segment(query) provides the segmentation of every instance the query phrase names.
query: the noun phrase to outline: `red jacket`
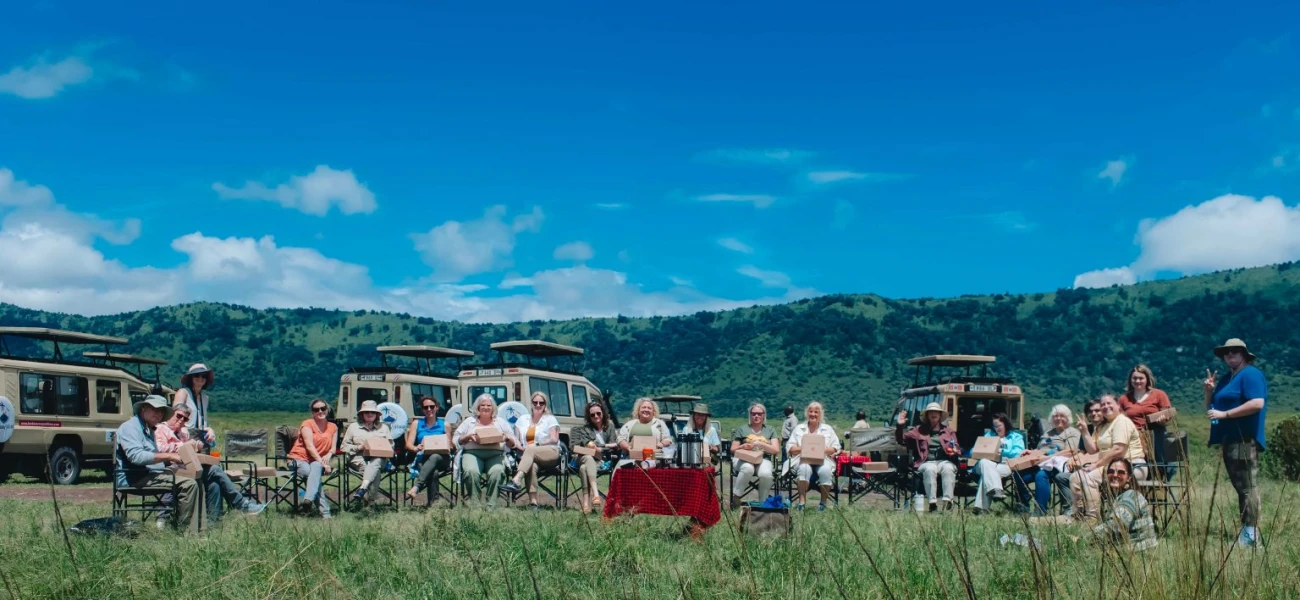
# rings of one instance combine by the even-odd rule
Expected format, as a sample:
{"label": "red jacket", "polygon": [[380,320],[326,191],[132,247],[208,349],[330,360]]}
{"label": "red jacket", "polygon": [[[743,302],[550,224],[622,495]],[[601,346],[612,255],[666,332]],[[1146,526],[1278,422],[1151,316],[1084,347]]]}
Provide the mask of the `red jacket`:
{"label": "red jacket", "polygon": [[935,431],[931,430],[928,424],[923,424],[904,431],[904,425],[896,425],[895,437],[897,442],[907,448],[913,458],[913,468],[917,468],[923,463],[929,460],[955,460],[961,456],[961,449],[958,443],[955,431],[940,423],[938,430],[941,445],[945,451],[946,457],[928,458],[928,452],[930,437]]}

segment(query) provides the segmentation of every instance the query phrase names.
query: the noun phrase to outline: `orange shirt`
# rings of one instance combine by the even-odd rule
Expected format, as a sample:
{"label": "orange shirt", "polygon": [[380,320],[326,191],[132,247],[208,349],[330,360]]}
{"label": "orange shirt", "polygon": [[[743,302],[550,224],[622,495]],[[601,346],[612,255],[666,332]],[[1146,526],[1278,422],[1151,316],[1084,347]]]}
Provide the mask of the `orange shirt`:
{"label": "orange shirt", "polygon": [[1170,400],[1163,390],[1151,389],[1143,402],[1137,404],[1127,393],[1119,398],[1119,403],[1122,413],[1132,421],[1139,431],[1146,430],[1148,424],[1146,420],[1147,416],[1161,410],[1171,408]]}
{"label": "orange shirt", "polygon": [[[324,457],[330,450],[333,445],[338,433],[338,427],[333,423],[328,421],[324,431],[319,430],[314,419],[307,419],[300,425],[300,429],[309,427],[313,435],[313,444],[319,456]],[[300,461],[310,461],[311,457],[306,450],[304,438],[300,433],[288,455],[292,459]]]}

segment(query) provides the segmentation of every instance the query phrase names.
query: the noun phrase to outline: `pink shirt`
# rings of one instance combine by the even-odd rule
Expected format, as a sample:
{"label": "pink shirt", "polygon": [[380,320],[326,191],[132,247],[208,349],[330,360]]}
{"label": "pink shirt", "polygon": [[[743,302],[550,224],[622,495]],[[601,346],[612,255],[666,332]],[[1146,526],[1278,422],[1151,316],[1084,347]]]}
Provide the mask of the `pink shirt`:
{"label": "pink shirt", "polygon": [[158,452],[170,453],[177,452],[182,444],[189,440],[188,432],[186,428],[182,427],[179,432],[173,430],[164,422],[158,425],[155,429],[155,439]]}

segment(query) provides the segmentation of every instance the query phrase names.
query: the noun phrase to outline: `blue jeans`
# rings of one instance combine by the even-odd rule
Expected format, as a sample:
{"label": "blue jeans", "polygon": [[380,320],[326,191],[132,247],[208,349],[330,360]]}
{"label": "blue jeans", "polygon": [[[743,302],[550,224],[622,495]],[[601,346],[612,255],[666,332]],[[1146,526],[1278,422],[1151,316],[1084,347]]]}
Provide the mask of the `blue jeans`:
{"label": "blue jeans", "polygon": [[218,522],[221,518],[224,500],[237,510],[242,510],[248,505],[249,499],[245,496],[220,465],[205,466],[202,478],[205,491],[206,508],[208,521],[212,523]]}
{"label": "blue jeans", "polygon": [[[1059,485],[1056,481],[1057,475],[1061,472],[1054,469],[1042,469],[1037,467],[1033,469],[1034,493],[1035,500],[1039,514],[1046,514],[1050,504],[1052,485]],[[1030,473],[1026,472],[1024,476],[1028,477]]]}
{"label": "blue jeans", "polygon": [[321,492],[321,487],[323,476],[323,464],[318,462],[293,461],[293,469],[299,477],[306,477],[307,481],[303,501],[308,503],[315,502],[323,516],[330,516],[330,509],[328,501]]}

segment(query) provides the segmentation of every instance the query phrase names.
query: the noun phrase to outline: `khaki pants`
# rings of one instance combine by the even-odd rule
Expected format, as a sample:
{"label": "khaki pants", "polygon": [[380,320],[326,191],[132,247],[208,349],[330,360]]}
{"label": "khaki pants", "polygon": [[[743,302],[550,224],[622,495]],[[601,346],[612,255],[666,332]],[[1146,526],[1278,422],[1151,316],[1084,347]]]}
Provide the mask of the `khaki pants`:
{"label": "khaki pants", "polygon": [[[187,477],[175,476],[175,488],[177,519],[177,526],[182,527],[191,532],[199,531],[200,523],[195,510],[203,490],[196,480]],[[172,485],[172,477],[170,473],[159,473],[130,482],[131,487],[145,488],[154,487],[160,488]]]}
{"label": "khaki pants", "polygon": [[505,473],[504,462],[504,454],[501,450],[491,449],[463,451],[461,459],[461,469],[462,487],[467,493],[464,498],[481,498],[480,494],[484,491],[481,487],[479,480],[481,474],[486,473],[487,477],[486,494],[486,505],[494,508],[500,486],[503,482]]}
{"label": "khaki pants", "polygon": [[[918,469],[922,480],[926,498],[929,504],[934,504],[939,500],[949,502],[953,499],[957,469],[955,464],[947,460],[931,460],[921,464]],[[935,493],[941,491],[941,496]]]}
{"label": "khaki pants", "polygon": [[536,493],[537,470],[539,466],[549,468],[556,466],[559,462],[559,455],[558,448],[551,446],[540,446],[535,445],[526,447],[518,466],[518,472],[523,473],[526,479],[528,493]]}
{"label": "khaki pants", "polygon": [[1241,521],[1244,526],[1258,526],[1261,507],[1261,499],[1256,483],[1258,468],[1258,447],[1253,439],[1245,441],[1222,444],[1223,461],[1230,480],[1238,495]]}
{"label": "khaki pants", "polygon": [[583,455],[579,455],[579,466],[578,471],[581,484],[581,493],[590,496],[598,490],[597,482],[599,471],[600,460],[595,457]]}
{"label": "khaki pants", "polygon": [[351,470],[361,472],[363,481],[363,485],[366,485],[366,494],[372,494],[377,486],[379,481],[379,474],[387,458],[369,458],[359,455],[353,455],[348,460],[348,465]]}

